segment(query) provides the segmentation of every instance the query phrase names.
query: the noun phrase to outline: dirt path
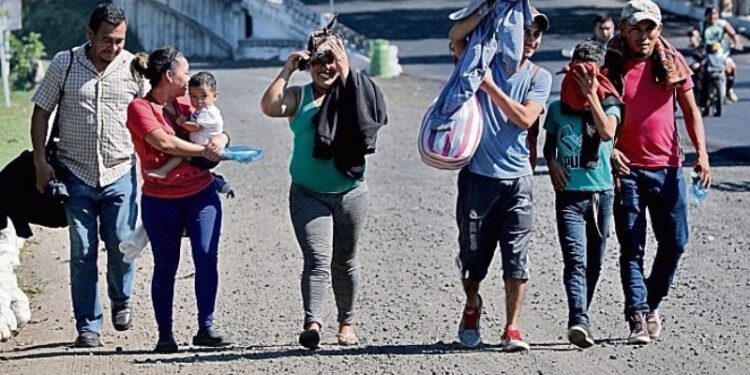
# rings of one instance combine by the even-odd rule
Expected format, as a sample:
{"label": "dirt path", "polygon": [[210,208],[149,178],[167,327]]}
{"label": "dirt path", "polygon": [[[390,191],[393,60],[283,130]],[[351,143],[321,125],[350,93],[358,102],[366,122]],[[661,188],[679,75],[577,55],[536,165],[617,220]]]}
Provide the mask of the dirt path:
{"label": "dirt path", "polygon": [[[256,108],[261,92],[277,69],[225,69],[216,71],[222,93],[219,103],[235,142],[260,146],[267,152],[264,162],[250,166],[227,164],[219,167],[235,188],[239,198],[226,201],[220,262],[221,280],[217,317],[220,326],[234,338],[236,346],[221,350],[192,349],[187,344],[195,329],[192,265],[186,251],[178,276],[175,310],[175,331],[182,350],[174,355],[151,355],[156,336],[148,288],[152,266],[150,253],[140,258],[134,291],[135,327],[126,333],[116,333],[106,319],[102,348],[92,351],[69,348],[75,334],[68,288],[67,232],[39,229],[35,242],[26,249],[23,276],[42,290],[32,298],[34,321],[16,339],[1,345],[0,374],[149,374],[328,373],[553,374],[606,374],[644,372],[666,374],[744,374],[750,365],[750,280],[750,237],[750,168],[726,167],[715,169],[716,187],[701,208],[691,207],[691,241],[673,291],[661,310],[667,319],[662,341],[640,349],[622,344],[628,326],[621,316],[622,296],[616,262],[617,246],[612,238],[600,287],[592,308],[592,322],[601,346],[585,351],[576,350],[564,341],[566,313],[561,277],[562,263],[555,230],[552,191],[546,175],[535,176],[535,235],[532,246],[532,277],[522,319],[524,331],[533,348],[529,354],[503,354],[498,347],[504,319],[499,263],[494,262],[489,281],[483,286],[486,308],[483,324],[486,345],[478,350],[466,351],[456,345],[456,328],[463,303],[454,263],[457,245],[454,218],[455,174],[431,169],[420,163],[414,142],[421,115],[437,89],[437,83],[404,77],[380,81],[389,101],[391,123],[380,135],[378,152],[369,159],[368,179],[371,193],[370,216],[362,237],[360,258],[362,283],[357,320],[362,346],[346,350],[335,347],[333,300],[329,297],[323,349],[315,352],[303,351],[295,344],[302,317],[298,284],[302,260],[291,230],[287,209],[288,165],[291,136],[283,121],[265,120]],[[655,246],[650,236],[649,255]]]}

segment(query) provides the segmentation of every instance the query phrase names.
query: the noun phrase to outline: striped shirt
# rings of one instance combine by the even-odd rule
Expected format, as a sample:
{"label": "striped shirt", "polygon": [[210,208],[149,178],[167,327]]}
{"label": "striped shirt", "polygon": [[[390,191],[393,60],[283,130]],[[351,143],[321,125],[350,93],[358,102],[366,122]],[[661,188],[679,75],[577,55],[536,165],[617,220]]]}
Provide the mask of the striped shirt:
{"label": "striped shirt", "polygon": [[[86,55],[87,46],[74,47],[74,60],[64,90],[64,94],[60,109],[60,137],[58,158],[73,174],[90,186],[106,186],[114,182],[130,170],[135,163],[134,150],[129,131],[126,126],[127,106],[135,97],[144,95],[145,88],[142,83],[134,78],[130,71],[130,64],[134,55],[124,49],[106,68],[103,72],[98,72],[93,63]],[[32,102],[47,111],[52,112],[57,106],[60,99],[60,91],[70,59],[70,52],[62,51],[54,57],[38,89],[32,98]]]}

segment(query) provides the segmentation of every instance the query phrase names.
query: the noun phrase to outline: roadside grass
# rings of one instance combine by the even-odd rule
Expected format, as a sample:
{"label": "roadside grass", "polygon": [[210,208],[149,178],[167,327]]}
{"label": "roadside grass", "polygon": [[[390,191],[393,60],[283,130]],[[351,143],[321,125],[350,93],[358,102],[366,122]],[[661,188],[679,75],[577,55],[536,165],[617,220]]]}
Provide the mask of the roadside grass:
{"label": "roadside grass", "polygon": [[23,150],[31,147],[30,136],[30,121],[33,104],[29,101],[33,92],[19,91],[15,91],[11,92],[11,107],[6,109],[4,96],[0,89],[0,169],[4,166]]}

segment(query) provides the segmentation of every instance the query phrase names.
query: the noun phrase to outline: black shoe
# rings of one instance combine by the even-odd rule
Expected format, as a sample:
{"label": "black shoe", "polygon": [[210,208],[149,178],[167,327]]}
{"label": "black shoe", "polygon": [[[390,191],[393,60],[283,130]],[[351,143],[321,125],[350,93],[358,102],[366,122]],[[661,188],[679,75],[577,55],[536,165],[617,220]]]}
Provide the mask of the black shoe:
{"label": "black shoe", "polygon": [[123,306],[119,307],[112,306],[112,322],[115,330],[120,331],[126,331],[132,327],[132,313],[131,309],[128,304]]}
{"label": "black shoe", "polygon": [[308,349],[314,350],[319,348],[319,346],[321,339],[320,329],[307,329],[300,333],[299,337],[299,341],[300,345]]}
{"label": "black shoe", "polygon": [[178,346],[176,342],[172,333],[159,334],[159,339],[154,349],[154,353],[168,354],[172,353],[176,353],[178,350]]}
{"label": "black shoe", "polygon": [[198,333],[194,336],[192,342],[194,346],[217,347],[221,347],[231,345],[231,342],[225,337],[217,330],[211,327],[208,327],[199,329]]}
{"label": "black shoe", "polygon": [[101,346],[100,338],[100,334],[94,332],[90,332],[86,331],[88,332],[83,332],[79,334],[74,343],[74,346],[78,348],[93,348]]}

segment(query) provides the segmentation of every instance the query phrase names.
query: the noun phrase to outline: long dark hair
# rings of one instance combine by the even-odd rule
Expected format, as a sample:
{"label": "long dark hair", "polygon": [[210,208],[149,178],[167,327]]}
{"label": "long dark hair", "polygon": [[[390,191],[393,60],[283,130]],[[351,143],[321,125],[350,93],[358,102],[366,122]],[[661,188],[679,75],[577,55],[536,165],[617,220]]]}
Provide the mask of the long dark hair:
{"label": "long dark hair", "polygon": [[131,70],[137,74],[148,79],[152,87],[156,87],[160,82],[164,72],[171,69],[175,60],[185,56],[172,46],[166,46],[157,49],[147,56],[142,53],[137,54],[131,65]]}

